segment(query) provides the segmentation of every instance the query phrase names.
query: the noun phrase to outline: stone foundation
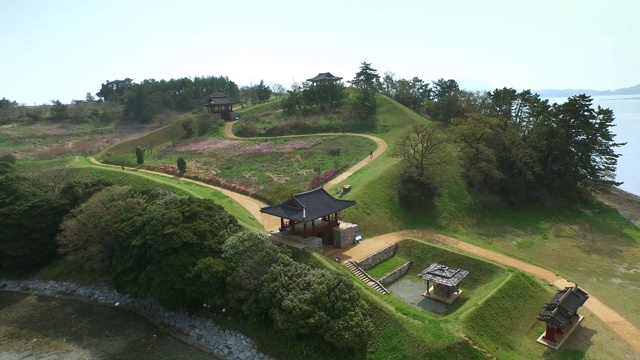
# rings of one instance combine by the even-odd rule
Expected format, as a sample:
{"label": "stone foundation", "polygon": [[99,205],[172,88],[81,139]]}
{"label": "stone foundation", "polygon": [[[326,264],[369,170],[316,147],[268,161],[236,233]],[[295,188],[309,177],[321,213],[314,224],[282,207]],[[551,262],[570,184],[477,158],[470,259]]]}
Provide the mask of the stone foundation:
{"label": "stone foundation", "polygon": [[563,334],[556,332],[555,336],[556,342],[549,341],[545,337],[545,331],[538,337],[537,342],[548,347],[558,350],[565,341],[569,336],[581,322],[585,316],[575,314],[572,318],[571,322],[563,329]]}
{"label": "stone foundation", "polygon": [[275,243],[284,245],[288,247],[292,252],[292,256],[297,256],[307,249],[322,253],[323,253],[323,246],[322,239],[317,237],[311,237],[305,238],[295,235],[291,235],[287,231],[283,232],[274,232],[270,233],[270,240]]}
{"label": "stone foundation", "polygon": [[333,235],[333,247],[342,249],[350,246],[355,244],[355,238],[359,233],[359,229],[357,224],[354,224],[345,222],[341,222],[339,226],[332,229]]}

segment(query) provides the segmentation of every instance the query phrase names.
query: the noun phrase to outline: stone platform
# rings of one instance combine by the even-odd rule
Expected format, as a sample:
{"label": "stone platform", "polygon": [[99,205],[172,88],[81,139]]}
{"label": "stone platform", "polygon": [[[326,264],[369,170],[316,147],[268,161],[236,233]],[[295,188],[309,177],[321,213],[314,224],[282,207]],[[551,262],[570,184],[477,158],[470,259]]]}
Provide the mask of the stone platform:
{"label": "stone platform", "polygon": [[431,287],[421,295],[424,297],[429,298],[446,304],[450,304],[454,302],[463,292],[462,290],[458,290],[460,291],[454,293],[447,297],[446,294],[443,294],[439,292],[434,291],[434,286],[431,286]]}
{"label": "stone platform", "polygon": [[558,350],[563,343],[575,329],[585,316],[579,315],[577,321],[573,318],[573,324],[568,324],[563,330],[564,334],[560,334],[556,332],[555,337],[557,343],[552,342],[544,338],[545,333],[544,331],[537,340],[537,342],[544,345],[554,349]]}

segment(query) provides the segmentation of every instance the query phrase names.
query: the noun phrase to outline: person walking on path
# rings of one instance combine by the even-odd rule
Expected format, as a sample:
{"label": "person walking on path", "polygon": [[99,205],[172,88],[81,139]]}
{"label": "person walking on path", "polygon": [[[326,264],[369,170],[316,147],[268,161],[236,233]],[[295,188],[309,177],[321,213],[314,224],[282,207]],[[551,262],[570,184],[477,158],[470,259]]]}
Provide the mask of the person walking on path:
{"label": "person walking on path", "polygon": [[370,159],[374,158],[373,157],[373,151],[370,151]]}

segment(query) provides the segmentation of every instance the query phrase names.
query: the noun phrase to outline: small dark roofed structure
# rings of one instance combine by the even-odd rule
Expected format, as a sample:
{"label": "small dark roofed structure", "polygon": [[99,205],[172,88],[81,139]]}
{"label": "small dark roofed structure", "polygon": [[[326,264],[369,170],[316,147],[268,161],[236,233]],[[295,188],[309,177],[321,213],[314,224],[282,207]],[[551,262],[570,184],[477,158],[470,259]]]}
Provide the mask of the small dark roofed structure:
{"label": "small dark roofed structure", "polygon": [[342,77],[338,77],[333,75],[329,72],[325,72],[327,73],[320,73],[316,76],[306,80],[313,83],[323,81],[337,81],[342,80]]}
{"label": "small dark roofed structure", "polygon": [[[427,290],[423,295],[423,296],[450,303],[454,301],[461,293],[458,286],[461,281],[470,273],[466,270],[460,269],[436,263],[434,263],[417,275],[424,280],[427,280]],[[434,282],[434,286],[430,287],[430,282]],[[450,295],[456,295],[452,298]],[[440,296],[441,295],[446,295],[446,297]],[[431,293],[435,291],[435,295]]]}
{"label": "small dark roofed structure", "polygon": [[555,334],[564,334],[563,329],[569,324],[573,324],[573,322],[581,319],[577,312],[578,308],[582,306],[589,298],[588,294],[577,285],[573,287],[567,287],[563,290],[559,290],[551,300],[544,305],[544,310],[539,313],[537,319],[545,322],[547,326],[543,339],[557,344]]}
{"label": "small dark roofed structure", "polygon": [[340,225],[337,214],[338,212],[356,204],[356,201],[350,200],[343,200],[334,198],[321,187],[309,191],[296,194],[294,194],[288,199],[279,204],[262,208],[260,212],[280,217],[281,221],[280,231],[287,231],[291,234],[307,237],[321,233],[327,234],[323,238],[323,242],[327,245],[333,245],[333,235],[332,228]]}
{"label": "small dark roofed structure", "polygon": [[239,102],[225,95],[215,95],[209,97],[208,101],[204,104],[207,108],[208,112],[217,113],[221,114],[221,118],[226,121],[231,120],[231,114],[233,111],[233,105]]}

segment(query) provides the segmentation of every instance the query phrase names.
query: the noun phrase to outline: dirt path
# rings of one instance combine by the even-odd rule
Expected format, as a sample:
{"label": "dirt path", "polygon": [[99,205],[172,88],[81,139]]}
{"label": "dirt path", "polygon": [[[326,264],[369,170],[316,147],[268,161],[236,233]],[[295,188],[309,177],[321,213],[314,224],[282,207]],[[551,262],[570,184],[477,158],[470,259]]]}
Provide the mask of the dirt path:
{"label": "dirt path", "polygon": [[[368,156],[352,167],[348,169],[335,178],[331,180],[322,187],[327,190],[332,188],[346,179],[354,173],[377,158],[386,151],[388,147],[386,142],[382,139],[371,135],[354,133],[325,133],[323,134],[301,135],[291,135],[283,136],[281,137],[304,136],[318,136],[341,135],[348,135],[365,137],[374,141],[377,145],[377,149],[373,151],[372,156]],[[225,123],[224,132],[225,136],[231,139],[242,139],[234,134],[232,129],[233,125],[236,121]]]}
{"label": "dirt path", "polygon": [[[242,194],[236,193],[226,189],[183,177],[177,177],[173,175],[141,169],[127,167],[123,167],[125,171],[134,171],[150,173],[154,175],[158,175],[170,178],[175,178],[184,181],[196,184],[216,190],[238,202],[241,205],[255,218],[260,222],[266,231],[277,229],[280,225],[280,219],[270,215],[261,213],[260,210],[263,207],[268,206],[267,204],[258,200]],[[94,164],[104,166],[116,168],[120,168],[122,166],[105,164],[99,162],[93,157],[89,157],[90,162]]]}
{"label": "dirt path", "polygon": [[[329,258],[339,257],[343,260],[359,260],[405,238],[412,238],[426,240],[433,240],[440,243],[492,261],[518,269],[543,279],[560,289],[576,285],[550,271],[534,265],[482,248],[439,234],[423,230],[407,230],[381,235],[364,240],[357,245],[347,249],[337,249],[327,254]],[[590,294],[589,300],[585,303],[585,307],[601,320],[605,325],[640,353],[640,330],[615,311],[594,296]]]}
{"label": "dirt path", "polygon": [[[543,279],[561,289],[574,284],[552,272],[534,265],[436,233],[420,230],[408,230],[381,235],[365,240],[359,244],[347,249],[337,249],[330,251],[326,254],[329,258],[340,257],[343,261],[351,259],[359,260],[389,245],[405,238],[430,239],[492,261],[518,269]],[[591,294],[585,306],[614,332],[640,353],[640,330],[615,311]],[[235,200],[248,210],[252,215],[262,223],[265,230],[276,230],[279,226],[279,218],[260,213],[260,208],[266,206],[266,204],[250,197],[207,184],[189,179],[181,178],[181,180],[191,182],[217,190]],[[325,189],[331,188],[382,154],[388,148],[385,141],[374,136],[359,134],[351,134],[359,136],[365,136],[377,142],[378,146],[372,157],[367,157],[332,181],[325,185]],[[227,122],[225,126],[224,132],[227,137],[237,139],[232,130],[233,122]],[[144,171],[169,177],[175,176],[150,171],[124,168],[128,170]],[[89,157],[93,164],[104,165]]]}

